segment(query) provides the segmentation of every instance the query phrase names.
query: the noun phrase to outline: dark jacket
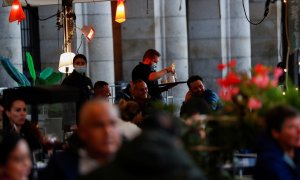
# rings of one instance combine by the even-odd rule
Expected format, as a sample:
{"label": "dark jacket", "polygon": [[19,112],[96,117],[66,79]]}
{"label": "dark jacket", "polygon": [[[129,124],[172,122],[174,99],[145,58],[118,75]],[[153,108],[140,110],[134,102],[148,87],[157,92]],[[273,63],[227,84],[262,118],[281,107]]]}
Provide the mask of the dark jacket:
{"label": "dark jacket", "polygon": [[[20,132],[20,136],[22,136],[27,142],[30,148],[31,152],[38,150],[42,150],[43,148],[42,140],[42,136],[38,129],[31,124],[28,120],[25,120],[25,122],[22,126]],[[13,127],[10,123],[7,123],[7,126],[4,127],[4,131],[8,133],[15,133],[15,131]]]}
{"label": "dark jacket", "polygon": [[69,148],[63,152],[59,153],[55,153],[51,159],[50,160],[47,167],[39,174],[39,179],[42,180],[74,180],[78,179],[79,175],[79,159],[78,150],[82,145],[77,134],[76,133],[72,135],[68,141],[69,143]]}
{"label": "dark jacket", "polygon": [[199,180],[204,179],[200,172],[192,162],[188,156],[173,137],[163,132],[155,131],[150,132],[144,131],[140,136],[122,147],[116,158],[112,163],[105,167],[98,169],[87,176],[82,178],[82,180],[91,180],[95,179],[108,180]]}
{"label": "dark jacket", "polygon": [[150,65],[146,65],[142,63],[140,63],[133,69],[132,74],[132,80],[134,81],[139,80],[139,79],[144,81],[147,85],[149,93],[153,99],[162,100],[163,98],[161,94],[162,90],[163,91],[158,85],[158,81],[151,81],[150,82],[149,77],[152,72],[156,72]]}
{"label": "dark jacket", "polygon": [[282,150],[276,141],[271,138],[266,136],[267,137],[263,137],[259,144],[258,151],[258,155],[255,170],[254,179],[257,180],[300,180],[300,151],[298,148],[296,151],[296,156],[294,160],[291,160]]}
{"label": "dark jacket", "polygon": [[79,91],[79,99],[76,104],[76,120],[78,123],[78,119],[79,111],[84,102],[85,102],[90,99],[93,95],[93,86],[91,81],[90,78],[87,77],[79,73],[75,70],[72,73],[63,80],[62,85],[67,86],[73,87],[78,89]]}

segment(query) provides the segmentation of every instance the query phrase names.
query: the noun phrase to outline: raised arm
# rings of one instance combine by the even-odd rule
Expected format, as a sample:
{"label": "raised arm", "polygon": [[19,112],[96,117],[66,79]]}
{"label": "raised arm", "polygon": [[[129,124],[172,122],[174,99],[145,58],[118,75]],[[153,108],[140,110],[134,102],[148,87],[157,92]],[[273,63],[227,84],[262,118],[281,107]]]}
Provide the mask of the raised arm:
{"label": "raised arm", "polygon": [[173,66],[170,66],[157,72],[153,72],[149,75],[148,79],[150,80],[148,81],[155,81],[159,79],[166,74],[171,72],[174,73],[174,71],[172,67]]}

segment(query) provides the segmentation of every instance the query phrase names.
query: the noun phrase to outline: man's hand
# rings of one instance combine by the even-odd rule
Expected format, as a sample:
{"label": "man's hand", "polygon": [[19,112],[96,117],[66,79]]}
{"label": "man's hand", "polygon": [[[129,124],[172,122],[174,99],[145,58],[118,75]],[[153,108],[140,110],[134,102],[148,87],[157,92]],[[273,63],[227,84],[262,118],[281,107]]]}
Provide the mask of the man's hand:
{"label": "man's hand", "polygon": [[166,68],[167,73],[171,73],[174,74],[175,72],[175,68],[172,66],[170,66]]}

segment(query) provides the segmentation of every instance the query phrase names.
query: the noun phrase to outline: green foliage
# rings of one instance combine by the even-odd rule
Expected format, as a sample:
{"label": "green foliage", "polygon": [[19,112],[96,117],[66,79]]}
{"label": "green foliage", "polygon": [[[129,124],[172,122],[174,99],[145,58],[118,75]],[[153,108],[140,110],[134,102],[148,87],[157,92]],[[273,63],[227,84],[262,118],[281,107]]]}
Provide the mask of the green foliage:
{"label": "green foliage", "polygon": [[47,85],[50,85],[55,84],[59,82],[60,82],[61,78],[62,80],[63,74],[61,73],[54,72],[49,76],[47,77],[45,81]]}
{"label": "green foliage", "polygon": [[56,84],[60,82],[64,74],[60,73],[54,72],[52,68],[48,67],[41,72],[39,78],[36,77],[36,72],[34,68],[34,65],[33,60],[29,52],[26,52],[26,57],[29,71],[31,76],[33,80],[33,84],[31,84],[24,74],[20,73],[10,61],[8,58],[0,57],[0,59],[1,63],[8,74],[12,79],[16,81],[19,86],[23,86],[40,85],[52,85]]}
{"label": "green foliage", "polygon": [[0,59],[1,63],[8,74],[12,79],[16,81],[19,86],[30,86],[30,82],[28,80],[23,74],[18,71],[16,67],[12,64],[8,58],[0,57]]}
{"label": "green foliage", "polygon": [[26,52],[26,58],[29,71],[30,74],[33,80],[33,84],[35,84],[36,76],[35,67],[34,69],[34,64],[31,54],[28,52]]}
{"label": "green foliage", "polygon": [[41,72],[39,77],[41,78],[39,79],[45,80],[53,73],[53,69],[49,67],[46,68]]}

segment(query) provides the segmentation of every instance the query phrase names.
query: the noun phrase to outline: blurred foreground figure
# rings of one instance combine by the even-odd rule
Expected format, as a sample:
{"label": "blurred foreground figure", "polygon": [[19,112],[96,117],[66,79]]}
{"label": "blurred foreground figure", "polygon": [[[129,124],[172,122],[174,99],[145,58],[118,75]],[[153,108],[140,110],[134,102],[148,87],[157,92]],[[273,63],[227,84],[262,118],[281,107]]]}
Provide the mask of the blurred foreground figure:
{"label": "blurred foreground figure", "polygon": [[0,136],[0,179],[3,180],[27,180],[32,168],[31,156],[28,144],[27,143],[22,137],[17,134],[11,133],[1,133]]}
{"label": "blurred foreground figure", "polygon": [[84,180],[91,180],[95,179],[108,180],[187,180],[199,180],[204,179],[199,171],[190,159],[183,149],[179,140],[179,132],[176,126],[175,120],[168,113],[156,113],[151,116],[148,122],[147,127],[142,133],[141,135],[121,148],[114,161],[106,167],[98,169],[87,176],[82,178]]}
{"label": "blurred foreground figure", "polygon": [[117,129],[116,124],[118,118],[117,113],[113,106],[109,102],[97,100],[86,102],[83,107],[80,114],[80,119],[78,127],[78,142],[76,142],[76,137],[72,142],[80,145],[74,147],[74,145],[70,143],[70,148],[60,154],[55,155],[53,159],[49,163],[49,164],[41,178],[42,180],[49,179],[53,180],[58,179],[71,180],[78,179],[80,175],[84,175],[97,168],[105,165],[111,161],[118,150],[121,143],[119,132]]}
{"label": "blurred foreground figure", "polygon": [[259,145],[257,162],[255,171],[254,180],[296,180],[300,179],[300,115],[298,111],[288,106],[277,106],[269,111],[266,116],[267,134]]}

